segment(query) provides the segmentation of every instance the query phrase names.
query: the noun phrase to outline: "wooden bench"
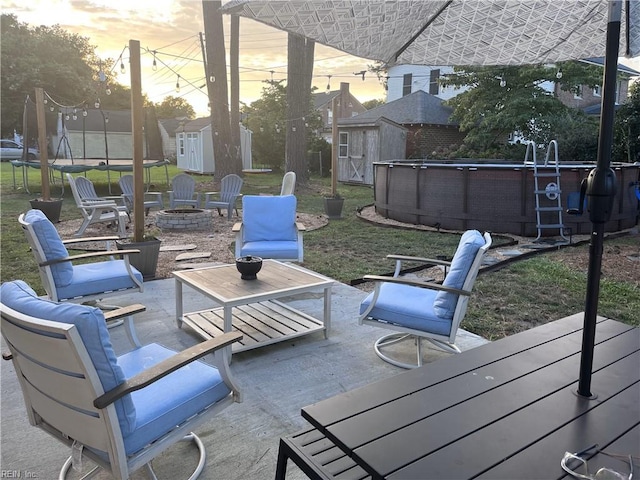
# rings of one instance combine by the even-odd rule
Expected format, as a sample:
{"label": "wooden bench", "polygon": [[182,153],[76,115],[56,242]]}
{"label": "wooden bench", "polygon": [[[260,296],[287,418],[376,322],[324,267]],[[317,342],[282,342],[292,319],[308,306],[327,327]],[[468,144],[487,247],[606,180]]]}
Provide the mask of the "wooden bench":
{"label": "wooden bench", "polygon": [[276,475],[276,480],[284,480],[286,476],[287,460],[291,459],[311,480],[360,480],[371,479],[370,475],[320,432],[316,429],[310,427],[294,434],[281,438],[279,445]]}

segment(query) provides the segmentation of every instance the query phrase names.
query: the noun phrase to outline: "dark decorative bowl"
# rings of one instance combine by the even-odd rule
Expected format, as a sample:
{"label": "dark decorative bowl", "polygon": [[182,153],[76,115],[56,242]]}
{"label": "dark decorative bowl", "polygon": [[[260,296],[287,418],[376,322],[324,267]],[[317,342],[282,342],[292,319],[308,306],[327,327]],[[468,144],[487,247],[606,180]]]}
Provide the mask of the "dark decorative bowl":
{"label": "dark decorative bowl", "polygon": [[257,273],[261,270],[263,261],[261,257],[253,256],[245,256],[236,258],[236,266],[241,275],[242,280],[255,280],[257,277]]}

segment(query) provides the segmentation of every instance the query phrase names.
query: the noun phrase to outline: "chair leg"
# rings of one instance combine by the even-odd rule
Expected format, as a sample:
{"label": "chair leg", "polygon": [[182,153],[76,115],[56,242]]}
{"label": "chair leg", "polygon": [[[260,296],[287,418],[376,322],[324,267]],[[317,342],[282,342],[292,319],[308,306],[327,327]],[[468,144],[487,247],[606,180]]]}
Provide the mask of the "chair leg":
{"label": "chair leg", "polygon": [[[379,357],[386,362],[401,368],[410,369],[418,368],[421,364],[421,360],[418,364],[412,364],[401,362],[392,358],[381,351],[382,348],[398,343],[411,338],[415,338],[414,335],[403,333],[394,333],[383,336],[374,343],[374,350]],[[418,355],[422,354],[419,351]]]}

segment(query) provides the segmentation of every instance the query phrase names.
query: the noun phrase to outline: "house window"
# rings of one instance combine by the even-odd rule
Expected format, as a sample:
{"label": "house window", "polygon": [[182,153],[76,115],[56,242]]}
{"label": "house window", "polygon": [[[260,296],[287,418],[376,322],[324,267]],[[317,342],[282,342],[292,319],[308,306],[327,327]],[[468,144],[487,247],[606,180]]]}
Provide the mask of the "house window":
{"label": "house window", "polygon": [[340,132],[339,135],[339,145],[338,156],[344,158],[348,156],[348,133],[346,132]]}
{"label": "house window", "polygon": [[577,99],[582,99],[583,95],[583,92],[582,85],[578,85],[575,87],[574,94],[574,98]]}
{"label": "house window", "polygon": [[402,96],[405,96],[411,94],[412,88],[412,74],[410,73],[408,74],[404,74],[403,79],[403,87]]}
{"label": "house window", "polygon": [[178,147],[180,157],[185,155],[185,150],[184,133],[180,133],[178,137]]}
{"label": "house window", "polygon": [[593,89],[593,96],[597,97],[601,97],[601,87],[602,86],[598,85]]}
{"label": "house window", "polygon": [[329,108],[327,111],[327,125],[331,126],[333,122],[333,113],[332,109]]}
{"label": "house window", "polygon": [[438,95],[439,91],[439,85],[440,69],[435,69],[430,72],[429,94],[434,95]]}

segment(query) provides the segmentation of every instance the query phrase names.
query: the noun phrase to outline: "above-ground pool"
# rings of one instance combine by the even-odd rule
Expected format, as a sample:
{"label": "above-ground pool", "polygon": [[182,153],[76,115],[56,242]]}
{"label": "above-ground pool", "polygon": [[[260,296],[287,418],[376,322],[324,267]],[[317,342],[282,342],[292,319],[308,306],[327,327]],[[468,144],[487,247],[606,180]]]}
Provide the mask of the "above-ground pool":
{"label": "above-ground pool", "polygon": [[[538,235],[533,165],[517,164],[434,161],[388,161],[374,163],[374,195],[376,212],[384,217],[407,223],[426,225],[453,230],[475,229],[500,233],[510,233],[523,236],[534,236]],[[640,177],[640,163],[611,165],[616,175],[617,191],[610,221],[605,226],[605,231],[610,232],[631,228],[638,222],[639,202],[635,193]],[[563,209],[577,207],[581,182],[596,165],[565,162],[560,164],[560,183],[559,194]],[[591,224],[587,210],[579,217],[562,212],[562,222],[566,234],[587,234],[591,232]],[[541,212],[541,224],[558,224],[558,212]],[[542,229],[542,236],[559,236],[559,228]],[[540,188],[544,188],[556,178],[538,178]]]}

